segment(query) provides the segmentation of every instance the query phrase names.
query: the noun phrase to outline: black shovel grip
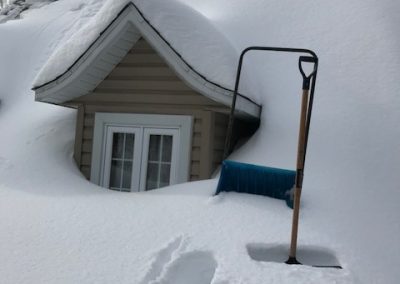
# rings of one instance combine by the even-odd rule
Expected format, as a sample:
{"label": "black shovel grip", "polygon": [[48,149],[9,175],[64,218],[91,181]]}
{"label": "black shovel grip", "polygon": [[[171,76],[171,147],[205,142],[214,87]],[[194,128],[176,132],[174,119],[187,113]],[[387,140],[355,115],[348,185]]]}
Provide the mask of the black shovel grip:
{"label": "black shovel grip", "polygon": [[[314,75],[316,72],[317,64],[318,60],[316,57],[308,56],[300,56],[299,59],[299,69],[303,78],[303,90],[309,90],[310,88],[310,83],[311,79]],[[302,64],[303,62],[312,63],[314,63],[314,68],[312,72],[307,76],[304,71],[303,68]]]}

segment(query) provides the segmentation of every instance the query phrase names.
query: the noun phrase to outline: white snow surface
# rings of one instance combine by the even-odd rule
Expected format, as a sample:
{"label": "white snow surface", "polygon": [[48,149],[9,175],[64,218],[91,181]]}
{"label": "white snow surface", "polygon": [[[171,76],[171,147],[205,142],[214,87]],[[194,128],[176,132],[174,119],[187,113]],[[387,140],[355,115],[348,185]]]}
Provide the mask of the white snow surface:
{"label": "white snow surface", "polygon": [[[74,110],[34,102],[30,88],[34,78],[53,52],[73,35],[99,11],[103,1],[61,1],[24,13],[22,19],[0,25],[0,134],[0,253],[1,283],[336,283],[398,283],[400,273],[395,264],[400,262],[399,185],[397,175],[400,171],[400,99],[398,95],[400,74],[400,40],[397,30],[400,20],[397,14],[400,4],[395,1],[344,1],[328,2],[276,0],[268,1],[204,1],[186,0],[185,4],[208,18],[215,28],[229,40],[236,50],[255,44],[264,45],[304,47],[314,49],[320,57],[320,64],[304,182],[299,242],[300,248],[315,246],[334,252],[344,270],[324,269],[255,261],[265,247],[288,245],[290,232],[291,212],[282,201],[256,196],[230,193],[213,198],[217,180],[189,183],[144,193],[132,194],[114,192],[97,187],[84,179],[72,160],[75,119]],[[258,79],[263,109],[260,130],[231,157],[246,162],[294,169],[301,80],[296,68],[296,57],[258,54],[250,57],[245,68]]]}

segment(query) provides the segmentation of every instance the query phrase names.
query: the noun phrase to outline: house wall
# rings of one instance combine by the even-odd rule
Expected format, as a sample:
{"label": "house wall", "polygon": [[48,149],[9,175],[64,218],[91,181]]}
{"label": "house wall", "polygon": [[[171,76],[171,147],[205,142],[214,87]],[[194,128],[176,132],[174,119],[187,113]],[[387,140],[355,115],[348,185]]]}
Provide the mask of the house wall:
{"label": "house wall", "polygon": [[214,172],[218,167],[220,165],[223,158],[225,142],[228,127],[229,115],[227,114],[219,113],[215,113],[214,126],[214,130],[212,134],[213,136],[213,146],[212,144],[213,157],[211,162],[212,164],[212,171]]}
{"label": "house wall", "polygon": [[191,115],[194,120],[192,142],[190,180],[208,179],[222,159],[223,145],[226,133],[227,115],[229,108],[207,98],[191,89],[168,67],[164,61],[142,38],[134,46],[131,50],[102,83],[91,93],[78,98],[67,103],[78,107],[78,115],[76,131],[75,152],[75,159],[83,174],[89,179],[90,175],[95,112],[141,113],[160,114]]}
{"label": "house wall", "polygon": [[[225,147],[226,137],[228,129],[229,118],[229,114],[225,113],[219,113],[214,113],[213,126],[212,132],[210,132],[213,138],[211,143],[212,151],[211,168],[213,174],[217,170],[220,165],[223,158]],[[255,133],[259,126],[259,120],[245,120],[236,118],[234,122],[231,144],[232,148],[238,147],[242,144]]]}

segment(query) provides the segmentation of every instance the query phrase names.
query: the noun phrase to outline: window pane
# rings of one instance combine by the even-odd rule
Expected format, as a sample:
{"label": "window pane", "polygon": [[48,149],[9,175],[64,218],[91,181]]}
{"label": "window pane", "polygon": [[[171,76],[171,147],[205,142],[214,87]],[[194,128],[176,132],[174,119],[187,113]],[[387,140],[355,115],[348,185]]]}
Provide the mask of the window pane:
{"label": "window pane", "polygon": [[122,163],[123,162],[119,161],[112,160],[111,164],[110,181],[109,186],[110,184],[110,188],[120,188],[120,184],[122,171]]}
{"label": "window pane", "polygon": [[159,161],[160,144],[161,136],[162,135],[150,135],[149,149],[148,160],[151,161]]}
{"label": "window pane", "polygon": [[172,142],[173,136],[167,135],[163,135],[163,139],[162,156],[162,161],[165,162],[171,162],[172,150]]}
{"label": "window pane", "polygon": [[113,133],[113,139],[112,154],[112,158],[122,158],[123,149],[124,137],[124,133]]}
{"label": "window pane", "polygon": [[134,134],[128,134],[127,132],[126,136],[125,147],[125,159],[131,160],[133,159],[134,151]]}
{"label": "window pane", "polygon": [[123,171],[122,188],[127,189],[129,190],[131,187],[132,169],[132,162],[130,161],[125,161],[124,164]]}
{"label": "window pane", "polygon": [[161,166],[160,183],[160,187],[169,185],[170,181],[170,168],[171,168],[170,164],[162,164]]}
{"label": "window pane", "polygon": [[159,167],[157,163],[150,163],[149,161],[147,168],[146,186],[146,190],[150,190],[159,187],[157,186],[158,182],[158,175]]}

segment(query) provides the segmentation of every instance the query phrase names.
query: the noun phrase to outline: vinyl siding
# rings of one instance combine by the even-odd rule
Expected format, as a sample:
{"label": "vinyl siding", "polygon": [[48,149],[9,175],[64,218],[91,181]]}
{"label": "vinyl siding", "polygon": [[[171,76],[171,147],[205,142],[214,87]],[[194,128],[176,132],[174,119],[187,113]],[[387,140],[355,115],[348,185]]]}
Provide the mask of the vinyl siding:
{"label": "vinyl siding", "polygon": [[216,113],[215,116],[214,123],[213,140],[214,142],[212,150],[213,151],[211,163],[212,165],[212,172],[214,172],[218,167],[220,165],[223,158],[225,142],[227,132],[229,117],[229,115],[220,113]]}
{"label": "vinyl siding", "polygon": [[190,180],[197,180],[209,178],[216,165],[220,162],[219,158],[214,157],[215,153],[220,153],[224,138],[222,134],[214,135],[214,120],[218,112],[227,113],[228,107],[211,100],[192,90],[166,65],[164,60],[141,38],[126,56],[102,82],[89,94],[80,97],[67,103],[70,105],[79,106],[78,111],[77,131],[76,135],[75,150],[81,152],[75,154],[75,159],[85,177],[90,179],[94,122],[94,117],[96,112],[159,114],[189,115],[193,117],[192,149],[191,153]]}

